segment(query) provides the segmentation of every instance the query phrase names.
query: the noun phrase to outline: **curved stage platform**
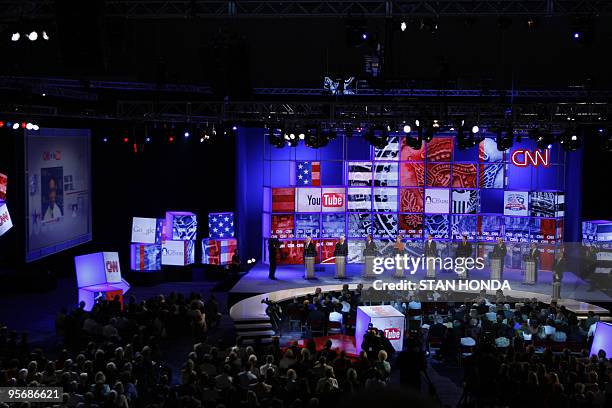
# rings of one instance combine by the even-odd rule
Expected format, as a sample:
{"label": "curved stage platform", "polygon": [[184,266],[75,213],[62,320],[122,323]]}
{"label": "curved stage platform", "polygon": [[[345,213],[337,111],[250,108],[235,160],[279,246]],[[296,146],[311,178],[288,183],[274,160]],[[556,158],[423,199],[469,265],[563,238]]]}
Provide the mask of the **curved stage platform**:
{"label": "curved stage platform", "polygon": [[[259,263],[237,282],[230,293],[243,298],[230,307],[230,316],[235,323],[238,334],[248,337],[252,334],[273,335],[269,317],[265,314],[266,306],[262,301],[267,298],[276,303],[314,293],[315,288],[320,287],[323,292],[339,291],[346,282],[352,291],[361,282],[366,290],[372,286],[372,280],[361,278],[363,265],[347,265],[347,279],[339,280],[334,278],[334,265],[317,265],[315,272],[316,279],[306,281],[303,277],[303,266],[299,265],[278,267],[276,274],[277,280],[268,280],[268,265]],[[590,311],[605,316],[609,314],[608,310],[593,303],[603,303],[612,302],[612,298],[600,290],[589,290],[589,284],[568,271],[564,277],[561,298],[558,303],[583,316]],[[522,283],[521,270],[506,270],[503,277],[510,282],[511,290],[504,290],[505,295],[520,300],[535,298],[548,304],[551,300],[552,273],[548,272],[541,273],[537,285],[526,285]],[[470,274],[470,279],[489,280],[489,269],[484,269]],[[422,272],[403,278],[412,281],[424,280],[426,275]],[[454,273],[438,273],[438,279],[451,280],[455,278]],[[387,282],[400,281],[389,276],[381,275]],[[460,293],[472,293],[476,296],[477,291],[467,291]],[[496,291],[488,291],[489,295],[494,295]]]}

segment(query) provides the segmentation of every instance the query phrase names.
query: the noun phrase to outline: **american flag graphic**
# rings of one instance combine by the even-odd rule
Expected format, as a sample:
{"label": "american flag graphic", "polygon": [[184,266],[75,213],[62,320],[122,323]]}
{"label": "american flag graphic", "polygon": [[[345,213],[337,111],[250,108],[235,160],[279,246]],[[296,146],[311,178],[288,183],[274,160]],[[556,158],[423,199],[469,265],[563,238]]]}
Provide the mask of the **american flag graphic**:
{"label": "american flag graphic", "polygon": [[234,217],[233,213],[230,212],[226,213],[209,213],[209,238],[233,238],[235,233],[234,226]]}
{"label": "american flag graphic", "polygon": [[237,248],[237,239],[204,239],[202,242],[202,264],[221,265],[229,264],[233,255]]}
{"label": "american flag graphic", "polygon": [[272,212],[295,212],[295,188],[272,188]]}
{"label": "american flag graphic", "polygon": [[320,166],[320,162],[316,161],[311,162],[309,161],[296,161],[296,185],[301,186],[320,186],[321,178]]}

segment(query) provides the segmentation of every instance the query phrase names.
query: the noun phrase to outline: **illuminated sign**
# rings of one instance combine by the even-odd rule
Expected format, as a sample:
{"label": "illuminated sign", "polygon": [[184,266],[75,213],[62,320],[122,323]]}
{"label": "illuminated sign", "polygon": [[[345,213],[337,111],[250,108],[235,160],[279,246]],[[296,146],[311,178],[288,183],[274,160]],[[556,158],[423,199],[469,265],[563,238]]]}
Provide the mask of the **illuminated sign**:
{"label": "illuminated sign", "polygon": [[525,149],[518,149],[513,152],[511,156],[511,160],[514,165],[518,167],[526,167],[531,164],[531,165],[536,167],[540,165],[548,167],[550,163],[550,152],[548,148],[543,151],[539,149],[534,150],[533,152]]}
{"label": "illuminated sign", "polygon": [[384,334],[387,339],[392,340],[399,340],[401,337],[401,332],[399,329],[395,328],[385,328],[384,330]]}

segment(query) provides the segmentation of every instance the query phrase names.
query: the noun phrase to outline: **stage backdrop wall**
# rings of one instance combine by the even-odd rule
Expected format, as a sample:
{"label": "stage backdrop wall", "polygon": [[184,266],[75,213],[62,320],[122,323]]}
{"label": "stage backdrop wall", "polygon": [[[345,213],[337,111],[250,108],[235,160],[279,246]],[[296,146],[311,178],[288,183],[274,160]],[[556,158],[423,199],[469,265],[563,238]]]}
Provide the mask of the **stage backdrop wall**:
{"label": "stage backdrop wall", "polygon": [[[408,238],[408,251],[420,253],[423,238],[431,233],[439,243],[441,255],[452,254],[450,244],[465,233],[474,241],[493,242],[497,236],[518,244],[507,260],[512,265],[521,261],[523,248],[533,241],[553,249],[563,240],[565,228],[571,241],[577,233],[575,224],[565,226],[564,211],[579,219],[581,186],[580,182],[581,152],[566,153],[555,144],[549,151],[549,165],[519,167],[512,163],[511,156],[518,148],[533,152],[538,146],[526,137],[506,153],[498,152],[493,135],[489,134],[479,146],[468,150],[458,150],[454,134],[441,134],[417,151],[409,147],[403,135],[392,136],[386,149],[373,149],[362,136],[346,137],[341,133],[324,148],[312,149],[304,146],[277,148],[270,145],[263,129],[240,129],[237,152],[238,222],[242,253],[266,260],[266,242],[271,236],[281,239],[280,264],[298,264],[303,261],[301,243],[305,235],[311,235],[319,245],[318,262],[331,262],[335,240],[344,233],[349,241],[349,262],[361,263],[361,252],[366,235],[371,233],[384,253],[391,251],[392,241],[398,233]],[[570,180],[572,197],[565,194]],[[485,256],[487,250],[485,245],[481,250]]]}

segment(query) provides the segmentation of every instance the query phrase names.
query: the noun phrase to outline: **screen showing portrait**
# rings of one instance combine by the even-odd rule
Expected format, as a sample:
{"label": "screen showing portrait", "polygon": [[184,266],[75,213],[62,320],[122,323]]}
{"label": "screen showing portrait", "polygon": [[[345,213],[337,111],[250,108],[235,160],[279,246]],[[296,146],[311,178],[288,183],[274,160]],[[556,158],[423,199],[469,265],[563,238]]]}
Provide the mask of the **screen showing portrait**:
{"label": "screen showing portrait", "polygon": [[90,134],[89,130],[79,129],[43,129],[39,131],[26,131],[25,149],[26,153],[26,212],[27,216],[26,261],[32,261],[90,241],[92,237],[91,224],[91,165]]}

